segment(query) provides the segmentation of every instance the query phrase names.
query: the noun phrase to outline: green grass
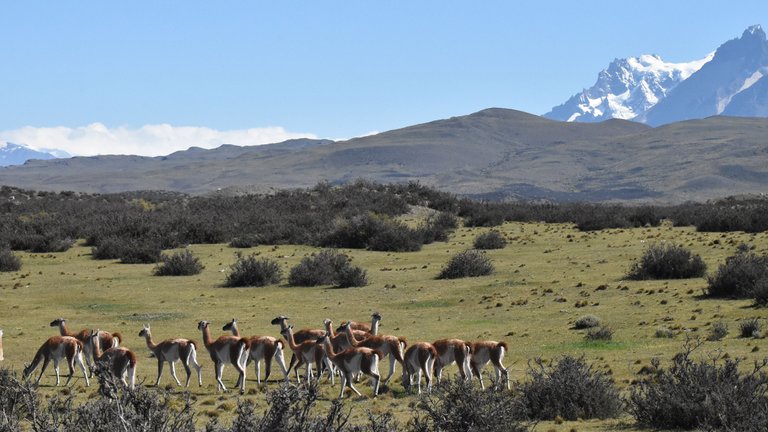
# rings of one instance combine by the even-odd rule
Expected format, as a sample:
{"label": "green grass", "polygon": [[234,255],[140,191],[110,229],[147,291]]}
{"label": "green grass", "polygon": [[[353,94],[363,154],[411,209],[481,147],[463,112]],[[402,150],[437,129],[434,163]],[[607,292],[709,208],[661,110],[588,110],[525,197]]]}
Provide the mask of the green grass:
{"label": "green grass", "polygon": [[[368,321],[373,310],[383,314],[381,332],[405,336],[410,343],[448,337],[505,340],[511,348],[505,361],[513,380],[524,379],[529,358],[555,359],[564,354],[582,355],[589,361],[610,370],[619,387],[626,389],[642,366],[659,357],[665,365],[683,347],[683,334],[670,339],[654,337],[659,325],[705,339],[712,324],[721,321],[736,329],[740,319],[765,315],[747,300],[705,300],[700,297],[707,280],[625,281],[624,275],[650,242],[673,241],[701,255],[712,273],[744,241],[755,245],[757,254],[768,252],[768,234],[699,233],[690,228],[657,227],[580,233],[567,224],[508,223],[498,228],[509,241],[507,248],[487,252],[497,270],[492,276],[441,281],[434,278],[453,253],[469,248],[476,235],[486,229],[458,229],[447,243],[434,243],[413,254],[342,250],[368,272],[370,286],[344,289],[328,287],[296,288],[281,284],[258,288],[221,288],[237,250],[223,245],[191,245],[190,249],[206,267],[199,275],[177,278],[152,276],[153,265],[129,265],[90,259],[89,248],[78,245],[66,252],[55,254],[18,253],[24,262],[21,272],[0,273],[0,326],[4,331],[5,366],[20,370],[44,340],[57,333],[47,324],[56,317],[66,317],[71,329],[96,328],[123,333],[125,344],[139,355],[138,379],[153,382],[157,366],[138,333],[146,322],[152,325],[154,338],[186,337],[201,341],[196,322],[208,319],[215,336],[232,317],[237,317],[242,333],[280,336],[270,320],[281,313],[290,317],[297,328],[321,328],[323,319]],[[734,331],[719,342],[705,342],[700,355],[719,350],[747,365],[766,356],[768,339],[741,339]],[[366,409],[394,411],[402,420],[411,415],[412,396],[403,396],[398,369],[390,391],[375,401],[352,399],[353,418],[363,422]],[[290,268],[317,249],[304,246],[260,246],[251,250],[278,261],[287,275]],[[574,320],[586,314],[595,314],[614,331],[612,342],[584,342],[584,331],[571,330]],[[215,391],[210,360],[205,352],[197,355],[203,365],[204,388],[191,387],[201,413],[222,403]],[[630,418],[609,421],[569,422],[551,427],[557,430],[601,430],[617,428],[632,430]],[[257,412],[265,409],[264,387],[244,396],[257,404]],[[75,383],[76,392],[91,398],[96,388],[85,389],[82,378]],[[54,394],[52,369],[43,380],[45,394]],[[228,386],[235,384],[234,370],[227,366],[223,379]],[[326,385],[324,397],[330,401],[339,390]],[[250,368],[247,389],[257,388]],[[229,411],[218,413],[225,422],[233,414]],[[364,394],[370,394],[370,386],[360,386]],[[166,372],[160,385],[171,382]],[[588,305],[576,308],[577,301]]]}

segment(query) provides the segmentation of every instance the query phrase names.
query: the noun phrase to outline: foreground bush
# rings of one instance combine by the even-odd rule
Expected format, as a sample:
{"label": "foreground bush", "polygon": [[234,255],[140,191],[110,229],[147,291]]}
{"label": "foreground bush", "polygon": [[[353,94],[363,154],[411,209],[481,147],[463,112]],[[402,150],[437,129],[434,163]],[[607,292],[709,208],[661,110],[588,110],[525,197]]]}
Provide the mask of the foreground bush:
{"label": "foreground bush", "polygon": [[482,253],[475,250],[467,250],[457,254],[452,257],[437,277],[439,279],[451,279],[467,277],[475,277],[488,275],[493,273],[494,267],[488,258]]}
{"label": "foreground bush", "polygon": [[583,358],[564,356],[554,365],[547,365],[539,358],[529,366],[526,383],[516,385],[516,389],[529,417],[542,420],[551,420],[558,417],[568,420],[600,418],[601,419],[617,417],[621,412],[622,405],[618,390],[609,376],[587,364]]}
{"label": "foreground bush", "polygon": [[462,381],[458,378],[454,380],[444,379],[440,384],[434,387],[432,393],[422,396],[416,408],[425,415],[414,418],[412,427],[416,431],[430,431],[463,432],[467,431],[512,432],[525,431],[529,429],[524,425],[525,415],[525,407],[510,392],[504,391],[498,392],[482,390],[471,382]]}
{"label": "foreground bush", "polygon": [[768,282],[768,256],[759,256],[751,252],[741,250],[734,255],[727,258],[725,264],[720,265],[716,273],[708,278],[707,296],[714,297],[751,298],[762,299],[764,288]]}
{"label": "foreground bush", "polygon": [[700,256],[692,254],[688,249],[678,246],[663,243],[649,246],[639,262],[634,264],[627,275],[628,279],[635,280],[658,279],[681,279],[701,277],[705,276],[706,272],[706,265],[703,261]]}
{"label": "foreground bush", "polygon": [[184,250],[170,255],[162,255],[161,258],[162,263],[155,267],[154,274],[158,276],[182,276],[199,274],[204,267],[200,262],[201,261],[188,250]]}
{"label": "foreground bush", "polygon": [[228,287],[263,286],[278,283],[282,276],[282,271],[279,265],[276,261],[266,258],[259,258],[254,254],[243,256],[237,253],[237,260],[230,268],[230,272],[227,276],[224,285]]}
{"label": "foreground bush", "polygon": [[479,235],[475,238],[473,246],[476,249],[486,250],[497,249],[503,249],[507,244],[506,239],[497,231],[490,231]]}
{"label": "foreground bush", "polygon": [[767,363],[757,364],[751,372],[743,374],[739,371],[739,360],[726,359],[694,361],[690,358],[691,350],[676,356],[670,369],[660,369],[658,359],[653,362],[657,373],[650,380],[642,382],[632,389],[628,403],[630,411],[640,426],[658,429],[697,429],[715,431],[764,431],[768,421],[768,378],[763,371]]}
{"label": "foreground bush", "polygon": [[334,285],[340,287],[363,286],[367,284],[367,278],[364,270],[356,266],[352,266],[347,256],[342,254],[335,250],[330,249],[326,249],[312,256],[303,258],[300,263],[293,267],[290,271],[288,279],[289,285],[296,286]]}
{"label": "foreground bush", "polygon": [[0,252],[0,272],[8,272],[17,271],[21,269],[22,265],[21,259],[8,249],[2,249]]}

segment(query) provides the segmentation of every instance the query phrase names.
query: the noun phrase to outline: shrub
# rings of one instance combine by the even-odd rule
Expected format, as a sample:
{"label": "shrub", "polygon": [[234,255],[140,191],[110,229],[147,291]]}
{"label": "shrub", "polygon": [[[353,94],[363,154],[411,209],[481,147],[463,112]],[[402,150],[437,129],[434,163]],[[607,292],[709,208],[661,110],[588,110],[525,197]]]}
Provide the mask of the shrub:
{"label": "shrub", "polygon": [[632,266],[627,276],[628,279],[636,280],[655,279],[683,279],[688,278],[703,277],[706,272],[706,265],[698,255],[692,255],[690,251],[682,247],[666,244],[655,244],[648,247],[640,261]]}
{"label": "shrub", "polygon": [[761,306],[768,306],[768,277],[764,277],[757,280],[754,285],[751,291],[751,295],[754,299],[756,305]]}
{"label": "shrub", "polygon": [[30,245],[30,252],[43,253],[64,252],[70,249],[76,241],[70,238],[60,238],[52,236],[40,236],[37,241]]}
{"label": "shrub", "polygon": [[21,269],[22,265],[21,259],[8,249],[2,249],[0,252],[0,272],[8,272],[17,271]]}
{"label": "shrub", "polygon": [[761,287],[763,283],[761,280],[768,278],[768,256],[758,256],[751,252],[739,252],[734,255],[727,258],[725,264],[720,265],[716,273],[708,278],[707,295],[711,297],[751,298],[755,293],[757,288]]}
{"label": "shrub", "polygon": [[300,263],[293,267],[290,271],[288,279],[289,285],[297,286],[335,285],[340,287],[363,286],[367,284],[367,280],[365,271],[358,267],[352,266],[347,256],[342,254],[335,250],[330,249],[326,249],[313,256],[303,258]]}
{"label": "shrub", "polygon": [[667,369],[660,368],[658,358],[653,361],[656,374],[652,379],[641,382],[632,389],[628,402],[629,411],[641,427],[657,429],[692,429],[732,431],[762,431],[768,423],[768,398],[766,393],[768,378],[761,370],[766,366],[765,362],[756,366],[751,373],[740,374],[738,360],[707,359],[699,362],[690,359],[691,349],[675,356],[671,368]]}
{"label": "shrub", "polygon": [[321,245],[332,247],[363,248],[378,251],[390,251],[394,252],[415,251],[421,249],[421,234],[401,223],[382,216],[373,215],[369,213],[361,216],[356,216],[348,219],[337,221],[331,232],[322,239]]}
{"label": "shrub", "polygon": [[124,243],[120,256],[120,262],[124,264],[148,264],[160,262],[161,252],[161,248],[155,241],[149,240],[134,240]]}
{"label": "shrub", "polygon": [[584,315],[577,319],[574,324],[574,329],[586,329],[595,327],[599,326],[601,321],[600,318],[594,315]]}
{"label": "shrub", "polygon": [[740,330],[740,336],[743,338],[761,337],[761,324],[760,319],[756,318],[749,318],[741,321],[739,326]]}
{"label": "shrub", "polygon": [[613,334],[613,330],[606,326],[601,325],[601,326],[590,328],[584,338],[588,341],[607,341],[612,339]]}
{"label": "shrub", "polygon": [[204,267],[200,262],[201,261],[188,250],[184,250],[170,255],[162,254],[161,259],[162,263],[156,266],[153,273],[158,276],[182,276],[199,274]]}
{"label": "shrub", "polygon": [[368,285],[367,272],[359,266],[346,266],[338,273],[335,285],[340,288],[359,287]]}
{"label": "shrub", "polygon": [[666,327],[660,327],[656,329],[655,333],[655,337],[658,338],[674,338],[676,333],[675,332],[675,331]]}
{"label": "shrub", "polygon": [[454,432],[477,431],[504,432],[520,432],[529,430],[523,423],[525,419],[525,407],[509,391],[498,392],[484,391],[470,382],[463,381],[458,378],[454,380],[444,379],[440,384],[435,386],[430,394],[423,395],[416,408],[425,416],[416,417],[413,421],[412,429],[416,431],[435,431]]}
{"label": "shrub", "polygon": [[494,268],[491,262],[483,253],[473,250],[466,250],[457,254],[452,257],[437,277],[439,279],[451,279],[467,277],[475,277],[488,275],[494,273]]}
{"label": "shrub", "polygon": [[564,356],[558,360],[556,365],[546,365],[540,358],[530,363],[526,382],[516,385],[516,389],[529,417],[542,420],[551,420],[558,417],[568,420],[600,418],[611,418],[620,414],[622,405],[618,390],[609,376],[587,364],[583,358]]}
{"label": "shrub", "polygon": [[123,245],[124,241],[116,237],[109,237],[99,240],[98,242],[91,250],[92,258],[99,260],[106,260],[119,259],[123,253],[124,247]]}
{"label": "shrub", "polygon": [[447,241],[450,233],[458,226],[458,218],[453,214],[445,212],[438,212],[430,216],[425,223],[420,226],[417,231],[419,232],[423,244],[429,244],[438,241]]}
{"label": "shrub", "polygon": [[726,323],[720,321],[713,324],[707,337],[707,340],[712,341],[718,341],[724,338],[728,333],[728,327]]}
{"label": "shrub", "polygon": [[261,238],[257,235],[243,235],[234,238],[230,241],[229,246],[235,248],[250,248],[258,246],[261,242]]}
{"label": "shrub", "polygon": [[477,249],[487,250],[494,249],[501,249],[506,247],[507,243],[505,238],[497,231],[488,231],[490,232],[483,233],[477,236],[474,241],[474,248]]}
{"label": "shrub", "polygon": [[405,252],[411,252],[420,250],[422,245],[422,237],[419,233],[403,224],[398,222],[391,222],[384,225],[369,239],[367,249],[374,251]]}
{"label": "shrub", "polygon": [[279,265],[276,261],[265,258],[257,258],[256,254],[244,256],[238,253],[236,262],[230,268],[230,272],[227,276],[224,285],[228,287],[261,286],[278,283],[282,276],[282,271]]}

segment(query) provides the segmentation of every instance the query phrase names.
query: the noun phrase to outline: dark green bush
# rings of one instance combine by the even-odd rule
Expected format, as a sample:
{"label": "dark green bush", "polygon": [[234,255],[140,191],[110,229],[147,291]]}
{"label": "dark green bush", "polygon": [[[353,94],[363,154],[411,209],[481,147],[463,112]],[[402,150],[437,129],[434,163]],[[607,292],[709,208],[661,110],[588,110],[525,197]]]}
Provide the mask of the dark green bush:
{"label": "dark green bush", "polygon": [[290,271],[288,279],[289,285],[296,286],[334,285],[340,287],[363,286],[367,284],[367,278],[364,270],[358,267],[352,266],[347,256],[342,254],[335,250],[327,249],[308,257],[303,258],[300,263],[293,267]]}
{"label": "dark green bush", "polygon": [[725,264],[721,264],[716,273],[708,278],[707,296],[716,297],[749,298],[756,296],[756,288],[759,290],[763,282],[760,280],[768,278],[768,256],[758,256],[751,252],[738,252],[734,255],[727,258]]}
{"label": "dark green bush", "polygon": [[8,272],[17,271],[21,269],[22,265],[21,259],[17,256],[11,251],[7,249],[0,249],[0,272]]}
{"label": "dark green bush", "polygon": [[743,338],[761,337],[761,322],[759,318],[749,318],[741,321],[739,326],[740,332],[740,336]]}
{"label": "dark green bush", "polygon": [[258,258],[256,254],[244,256],[238,253],[236,262],[230,268],[230,272],[227,276],[224,285],[228,287],[262,286],[279,283],[282,276],[282,270],[277,262],[268,258]]}
{"label": "dark green bush", "polygon": [[730,359],[710,359],[695,361],[690,359],[691,350],[674,356],[672,367],[668,369],[660,368],[658,360],[652,361],[656,374],[648,380],[640,382],[632,388],[628,403],[629,411],[641,427],[657,429],[697,429],[709,431],[764,431],[768,420],[768,377],[762,371],[767,364],[758,364],[751,373],[742,374],[739,370],[739,361]]}
{"label": "dark green bush", "polygon": [[612,340],[613,330],[609,327],[602,325],[590,328],[584,338],[588,341],[607,341]]}
{"label": "dark green bush", "polygon": [[359,266],[346,266],[339,271],[335,284],[338,288],[360,287],[368,285],[367,272]]}
{"label": "dark green bush", "polygon": [[601,319],[594,315],[585,315],[580,317],[575,321],[573,329],[586,329],[596,327],[601,324]]}
{"label": "dark green bush", "polygon": [[250,248],[258,246],[261,242],[260,236],[255,235],[244,235],[233,238],[229,243],[229,246],[235,248]]}
{"label": "dark green bush", "polygon": [[680,279],[702,277],[706,275],[706,265],[699,255],[694,255],[688,250],[680,246],[662,243],[651,245],[647,248],[639,262],[634,264],[627,275],[628,279],[634,280],[657,279]]}
{"label": "dark green bush", "polygon": [[768,306],[768,277],[764,277],[757,280],[754,285],[752,289],[751,295],[754,299],[756,305],[761,306]]}
{"label": "dark green bush", "polygon": [[198,258],[192,254],[192,252],[188,250],[184,250],[171,255],[161,254],[161,263],[155,267],[154,272],[155,276],[182,276],[199,274],[203,269],[204,267]]}
{"label": "dark green bush", "polygon": [[161,246],[152,240],[128,240],[123,246],[120,256],[120,262],[124,264],[150,264],[159,262],[161,257]]}
{"label": "dark green bush", "polygon": [[521,432],[529,430],[525,425],[525,406],[509,392],[505,391],[498,392],[482,390],[471,382],[459,380],[458,376],[455,380],[444,379],[440,384],[434,387],[432,393],[423,395],[416,407],[423,416],[416,417],[413,421],[412,430],[417,431],[426,431],[464,432],[468,431],[509,432]]}
{"label": "dark green bush", "polygon": [[533,419],[552,420],[558,417],[568,420],[600,418],[601,419],[617,417],[621,412],[622,404],[618,389],[608,375],[587,364],[583,358],[564,356],[558,360],[556,364],[546,364],[539,358],[529,365],[526,382],[516,385],[516,390],[528,416]]}
{"label": "dark green bush", "polygon": [[118,259],[122,256],[124,249],[124,241],[116,237],[108,237],[99,240],[91,249],[92,258],[99,260],[109,260]]}
{"label": "dark green bush", "polygon": [[322,241],[322,245],[331,247],[362,248],[378,251],[390,251],[395,252],[416,251],[421,248],[421,236],[414,230],[401,223],[385,217],[368,213],[348,219],[337,221],[334,227]]}
{"label": "dark green bush", "polygon": [[447,241],[451,232],[458,227],[458,219],[453,213],[438,212],[437,213],[430,215],[427,219],[417,230],[420,235],[422,244],[430,244],[436,241]]}
{"label": "dark green bush", "polygon": [[728,327],[726,323],[719,321],[720,322],[713,323],[708,336],[707,335],[707,340],[712,341],[718,341],[724,338],[728,333]]}
{"label": "dark green bush", "polygon": [[473,246],[476,249],[485,250],[498,249],[502,249],[506,247],[507,243],[506,239],[502,236],[500,232],[496,231],[488,231],[490,232],[483,233],[477,236],[474,241]]}
{"label": "dark green bush", "polygon": [[475,277],[488,275],[494,273],[494,267],[490,261],[484,253],[474,250],[467,250],[457,254],[452,257],[437,277],[439,279],[451,279],[467,277]]}

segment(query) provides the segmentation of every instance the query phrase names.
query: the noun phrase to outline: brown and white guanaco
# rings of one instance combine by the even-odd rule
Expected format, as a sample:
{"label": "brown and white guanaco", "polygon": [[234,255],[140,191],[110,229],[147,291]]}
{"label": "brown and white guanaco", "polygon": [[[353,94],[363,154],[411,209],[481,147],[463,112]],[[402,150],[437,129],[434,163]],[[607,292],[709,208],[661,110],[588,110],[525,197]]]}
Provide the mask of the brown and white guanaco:
{"label": "brown and white guanaco", "polygon": [[404,355],[402,382],[405,389],[410,392],[413,384],[413,378],[416,374],[417,382],[418,394],[421,394],[421,378],[423,373],[426,380],[427,386],[427,392],[431,392],[432,384],[432,377],[434,364],[438,356],[437,351],[431,343],[421,342],[409,346]]}
{"label": "brown and white guanaco", "polygon": [[479,341],[472,343],[472,351],[470,363],[471,370],[474,376],[478,377],[482,389],[485,389],[482,375],[482,371],[489,362],[493,364],[495,373],[494,389],[496,389],[501,385],[506,385],[507,389],[510,389],[510,385],[507,368],[502,363],[505,354],[508,350],[508,346],[505,342],[489,341]]}
{"label": "brown and white guanaco", "polygon": [[380,381],[380,377],[378,366],[382,353],[373,349],[361,347],[353,347],[338,353],[334,349],[329,337],[326,335],[317,340],[318,343],[324,344],[325,351],[329,359],[341,373],[342,380],[339,398],[343,398],[345,387],[350,387],[359,397],[362,394],[353,386],[353,375],[360,373],[367,374],[373,378],[373,396],[377,397]]}
{"label": "brown and white guanaco", "polygon": [[[57,318],[50,323],[50,327],[58,327],[62,336],[68,336],[75,337],[83,343],[83,351],[86,363],[89,368],[89,376],[94,375],[90,369],[93,367],[93,360],[95,360],[95,354],[90,336],[91,334],[91,329],[83,329],[79,332],[75,333],[68,329],[65,318]],[[103,349],[119,346],[122,341],[122,335],[118,332],[112,333],[105,331],[100,331],[100,343]]]}
{"label": "brown and white guanaco", "polygon": [[36,384],[39,384],[49,362],[53,361],[56,377],[56,387],[60,384],[59,360],[66,358],[69,369],[69,374],[65,385],[69,385],[74,373],[74,364],[76,363],[82,371],[86,382],[87,387],[89,384],[89,379],[84,366],[82,357],[83,347],[83,343],[74,337],[66,336],[53,336],[43,343],[35,355],[31,364],[25,365],[23,372],[23,376],[25,379],[29,377],[41,361],[43,362],[40,376],[36,379]]}
{"label": "brown and white guanaco", "polygon": [[[120,379],[124,384],[132,389],[135,387],[135,378],[137,361],[137,357],[135,353],[129,349],[124,347],[111,347],[102,352],[100,341],[100,332],[98,329],[91,332],[91,341],[93,346],[95,362],[98,364],[102,364],[109,368],[110,372]],[[126,376],[129,378],[126,383]]]}
{"label": "brown and white guanaco", "polygon": [[153,341],[149,324],[146,324],[138,335],[145,338],[146,344],[158,362],[158,371],[155,386],[158,386],[162,375],[164,363],[168,362],[171,374],[177,385],[182,385],[176,375],[175,366],[175,362],[181,360],[186,372],[187,376],[185,387],[189,386],[192,372],[190,368],[190,364],[196,369],[197,373],[199,386],[202,386],[202,380],[201,367],[197,361],[197,353],[196,344],[193,340],[182,338],[176,338],[166,339],[158,343]]}
{"label": "brown and white guanaco", "polygon": [[[271,336],[251,336],[244,338],[248,341],[246,367],[250,361],[255,361],[255,371],[257,379],[257,383],[261,385],[261,362],[263,359],[265,366],[265,375],[264,380],[267,381],[271,373],[271,367],[273,357],[283,373],[285,381],[289,382],[289,376],[285,365],[284,356],[284,343]],[[223,331],[231,331],[233,335],[239,337],[241,336],[238,328],[236,318],[233,318],[231,322],[223,326]]]}
{"label": "brown and white guanaco", "polygon": [[218,386],[217,390],[227,391],[222,381],[222,375],[224,367],[227,363],[231,363],[239,373],[239,377],[236,385],[240,387],[240,392],[244,394],[246,372],[245,366],[247,343],[245,339],[234,336],[223,335],[214,341],[211,336],[208,321],[203,320],[198,323],[198,328],[202,333],[203,341],[215,366],[215,375]]}

